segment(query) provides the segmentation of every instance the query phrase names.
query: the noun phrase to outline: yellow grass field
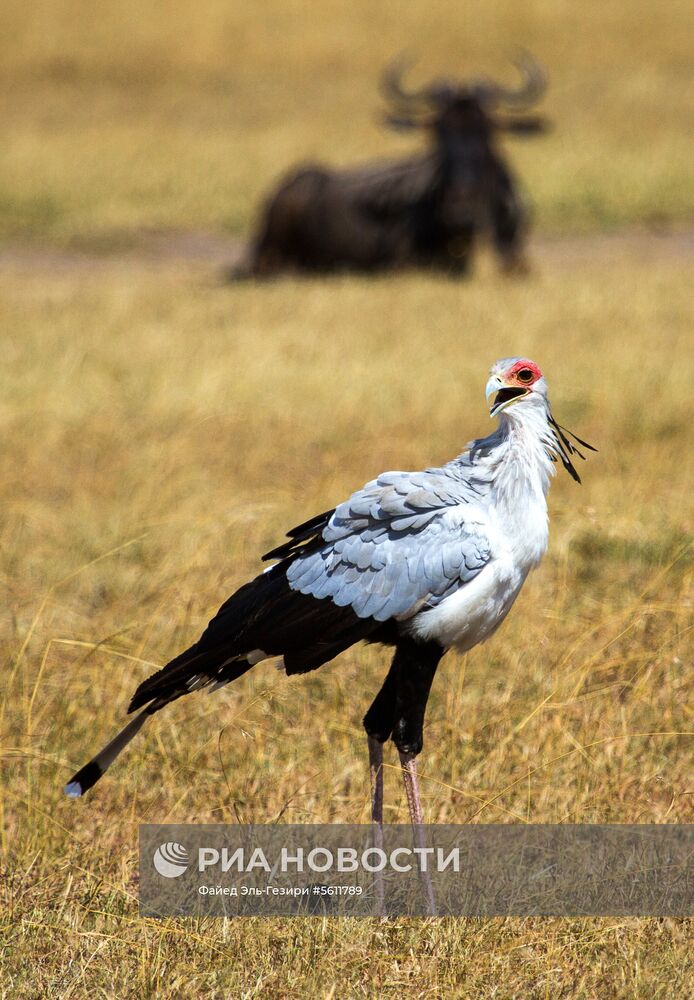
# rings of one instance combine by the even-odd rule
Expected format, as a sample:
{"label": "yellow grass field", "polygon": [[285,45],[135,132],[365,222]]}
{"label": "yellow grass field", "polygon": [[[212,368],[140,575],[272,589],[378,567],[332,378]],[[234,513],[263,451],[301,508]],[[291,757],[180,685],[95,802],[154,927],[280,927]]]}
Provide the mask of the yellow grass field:
{"label": "yellow grass field", "polygon": [[[694,977],[691,921],[650,919],[400,920],[144,920],[137,912],[137,831],[139,822],[367,822],[370,801],[362,717],[386,670],[387,653],[357,647],[314,674],[288,680],[264,663],[215,696],[190,696],[161,713],[89,797],[73,803],[60,794],[66,778],[121,725],[130,694],[140,679],[192,640],[228,593],[260,568],[258,558],[290,528],[383,470],[440,464],[490,428],[483,391],[488,365],[498,357],[526,353],[545,369],[557,418],[601,449],[581,469],[582,487],[559,472],[550,495],[551,549],[499,633],[466,656],[445,657],[430,700],[421,765],[423,802],[428,822],[694,823],[692,675],[692,244],[687,235],[693,141],[683,94],[690,15],[677,1],[660,10],[644,3],[404,4],[269,2],[254,10],[217,3],[122,5],[103,12],[78,1],[25,6],[10,0],[0,13],[6,87],[0,103],[9,138],[0,155],[0,424],[0,575],[4,596],[0,621],[0,997],[464,998],[639,998],[688,997]],[[374,280],[352,277],[224,286],[214,264],[149,256],[135,251],[144,227],[242,232],[268,179],[303,152],[345,162],[367,152],[403,149],[412,141],[379,133],[373,79],[385,56],[415,42],[426,70],[504,70],[504,52],[517,41],[538,51],[555,81],[546,104],[558,127],[545,141],[514,144],[513,158],[537,206],[536,266],[528,280],[502,280],[485,257],[468,283],[412,273]],[[386,776],[386,820],[405,822],[408,811],[392,751]],[[681,231],[681,239],[642,236],[644,222]],[[629,224],[613,243],[599,230]]]}

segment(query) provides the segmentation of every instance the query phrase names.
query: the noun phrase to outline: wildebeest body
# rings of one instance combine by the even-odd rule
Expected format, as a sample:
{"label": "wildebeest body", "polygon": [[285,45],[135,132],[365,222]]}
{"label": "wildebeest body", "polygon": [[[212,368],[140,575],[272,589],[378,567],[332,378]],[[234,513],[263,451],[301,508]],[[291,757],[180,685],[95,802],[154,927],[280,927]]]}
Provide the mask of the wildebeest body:
{"label": "wildebeest body", "polygon": [[539,130],[538,119],[523,118],[501,123],[488,113],[489,96],[482,86],[461,88],[441,84],[425,92],[429,113],[417,115],[410,105],[404,115],[401,106],[415,99],[398,89],[394,94],[400,101],[388,120],[400,127],[427,126],[432,134],[432,148],[428,152],[393,161],[340,170],[309,164],[291,172],[279,185],[262,212],[260,226],[241,274],[262,277],[285,271],[314,271],[356,270],[371,272],[388,268],[429,267],[460,273],[467,270],[475,238],[488,233],[505,268],[522,268],[527,211],[511,175],[496,147],[493,133],[500,128],[527,132]]}

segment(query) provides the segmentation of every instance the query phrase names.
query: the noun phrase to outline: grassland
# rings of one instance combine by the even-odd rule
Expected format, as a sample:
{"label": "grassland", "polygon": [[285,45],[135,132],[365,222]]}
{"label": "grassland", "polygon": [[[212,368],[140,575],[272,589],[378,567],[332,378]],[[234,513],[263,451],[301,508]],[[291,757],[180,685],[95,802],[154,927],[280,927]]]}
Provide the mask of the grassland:
{"label": "grassland", "polygon": [[[137,914],[137,828],[140,821],[361,822],[368,818],[366,753],[360,719],[387,666],[378,650],[353,650],[315,674],[289,680],[263,665],[220,694],[184,699],[155,721],[89,799],[74,803],[59,794],[66,777],[119,726],[134,684],[193,638],[224,597],[258,568],[258,557],[294,525],[383,469],[439,464],[489,428],[482,394],[487,367],[496,357],[526,352],[546,368],[557,417],[599,447],[578,488],[562,473],[551,488],[551,550],[499,634],[466,657],[447,656],[432,692],[421,768],[426,819],[455,822],[692,822],[692,475],[691,254],[684,243],[643,253],[628,234],[605,244],[603,232],[619,225],[689,226],[694,135],[685,96],[692,11],[677,0],[661,10],[644,3],[423,4],[281,3],[232,8],[215,1],[98,9],[76,1],[27,6],[8,0],[0,12],[5,140],[0,155],[0,357],[0,582],[5,593],[0,614],[0,997],[302,997],[647,998],[687,997],[694,977],[691,922],[674,920],[142,921]],[[224,287],[213,267],[119,252],[138,243],[143,227],[243,231],[258,195],[280,168],[306,153],[339,161],[409,145],[376,126],[373,80],[385,56],[414,42],[426,71],[504,70],[504,54],[514,42],[534,48],[548,64],[554,81],[546,106],[558,127],[545,141],[515,146],[514,161],[532,194],[543,239],[528,281],[502,281],[486,260],[464,284],[413,274],[375,281],[350,278]],[[398,772],[386,772],[387,819],[407,818]],[[583,230],[580,254],[546,235]]]}
{"label": "grassland", "polygon": [[[225,289],[202,271],[118,265],[52,274],[16,269],[0,281],[7,338],[0,396],[5,434],[2,474],[5,685],[3,703],[3,988],[11,995],[181,995],[186,988],[233,996],[666,996],[693,971],[687,925],[676,921],[535,921],[354,924],[261,921],[237,924],[141,921],[136,912],[136,829],[140,820],[348,821],[368,818],[368,789],[360,718],[386,666],[377,650],[354,650],[318,673],[290,681],[262,666],[213,699],[201,695],[174,706],[87,801],[72,803],[59,796],[64,779],[119,723],[134,683],[193,637],[224,596],[258,567],[257,558],[292,525],[385,467],[418,467],[446,459],[487,426],[481,386],[489,360],[518,350],[543,360],[558,415],[601,448],[578,487],[562,474],[552,488],[552,550],[499,635],[464,659],[449,655],[431,697],[423,767],[425,811],[430,821],[691,822],[691,566],[685,546],[692,519],[691,482],[686,473],[693,368],[685,350],[692,317],[685,263],[552,266],[525,283],[504,282],[489,271],[468,285],[411,275],[377,283],[353,279]],[[388,819],[406,819],[406,808],[394,769],[387,776]]]}

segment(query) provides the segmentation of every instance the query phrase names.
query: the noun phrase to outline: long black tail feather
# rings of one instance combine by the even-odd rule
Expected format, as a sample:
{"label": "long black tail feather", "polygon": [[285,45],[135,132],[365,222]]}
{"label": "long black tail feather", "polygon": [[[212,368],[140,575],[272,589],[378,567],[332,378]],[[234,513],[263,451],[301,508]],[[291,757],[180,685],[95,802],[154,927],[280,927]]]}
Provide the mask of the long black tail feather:
{"label": "long black tail feather", "polygon": [[64,790],[71,798],[80,796],[95,784],[140,730],[148,717],[179,698],[201,688],[213,689],[237,679],[262,659],[283,656],[287,674],[301,673],[315,669],[361,639],[389,643],[395,640],[385,624],[370,618],[359,618],[349,606],[339,607],[328,598],[319,600],[290,589],[282,564],[278,564],[239,589],[223,604],[198,641],[140,684],[133,695],[128,712],[141,711],[93,759],[75,774]]}
{"label": "long black tail feather", "polygon": [[93,787],[120,754],[141,729],[148,717],[160,708],[164,704],[150,706],[128,722],[126,726],[96,755],[84,766],[76,772],[64,788],[65,794],[72,798],[79,797]]}

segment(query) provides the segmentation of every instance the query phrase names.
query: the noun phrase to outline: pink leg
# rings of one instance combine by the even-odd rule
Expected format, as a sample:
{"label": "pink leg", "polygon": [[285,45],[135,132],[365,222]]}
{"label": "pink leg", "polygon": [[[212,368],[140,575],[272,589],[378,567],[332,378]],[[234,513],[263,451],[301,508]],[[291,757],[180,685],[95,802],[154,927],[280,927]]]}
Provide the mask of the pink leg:
{"label": "pink leg", "polygon": [[[426,847],[426,841],[423,826],[423,816],[420,799],[416,763],[416,755],[400,752],[400,760],[403,772],[404,785],[413,829],[413,836],[415,847],[422,848]],[[436,904],[430,874],[427,867],[427,871],[420,871],[420,875],[428,912],[432,916],[436,916]]]}

